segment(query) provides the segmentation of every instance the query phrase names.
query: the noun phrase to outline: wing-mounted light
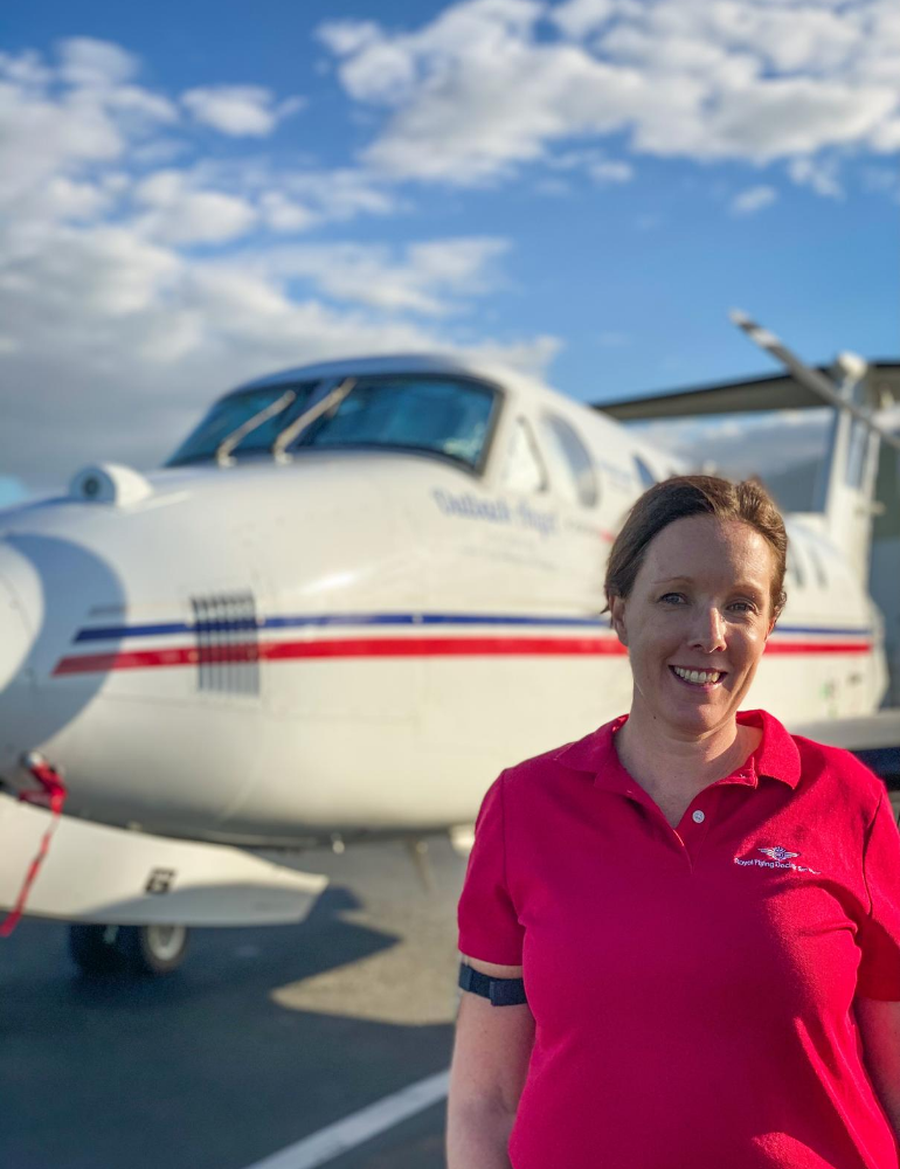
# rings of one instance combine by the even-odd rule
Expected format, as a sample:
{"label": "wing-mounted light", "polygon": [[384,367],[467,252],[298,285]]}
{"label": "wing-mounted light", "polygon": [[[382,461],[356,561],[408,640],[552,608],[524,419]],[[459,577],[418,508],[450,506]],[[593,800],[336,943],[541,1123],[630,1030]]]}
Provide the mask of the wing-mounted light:
{"label": "wing-mounted light", "polygon": [[137,503],[149,497],[153,491],[151,483],[140,473],[126,466],[110,463],[87,466],[74,475],[69,486],[69,497],[83,502],[100,503],[121,507]]}

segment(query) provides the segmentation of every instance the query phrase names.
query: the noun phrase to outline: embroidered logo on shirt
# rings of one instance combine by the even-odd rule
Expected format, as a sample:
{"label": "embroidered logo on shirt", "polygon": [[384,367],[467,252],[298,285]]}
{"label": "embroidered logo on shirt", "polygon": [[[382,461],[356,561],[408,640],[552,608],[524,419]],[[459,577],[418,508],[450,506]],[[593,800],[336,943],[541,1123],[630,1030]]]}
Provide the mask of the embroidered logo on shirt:
{"label": "embroidered logo on shirt", "polygon": [[780,846],[772,848],[759,848],[758,851],[768,856],[772,859],[776,861],[782,862],[800,855],[799,853],[789,851]]}
{"label": "embroidered logo on shirt", "polygon": [[790,851],[779,845],[771,848],[760,847],[756,850],[771,859],[763,860],[757,857],[741,858],[734,856],[734,863],[740,866],[791,870],[799,873],[803,872],[815,875],[820,875],[820,871],[807,866],[792,863],[792,859],[801,855],[797,852]]}

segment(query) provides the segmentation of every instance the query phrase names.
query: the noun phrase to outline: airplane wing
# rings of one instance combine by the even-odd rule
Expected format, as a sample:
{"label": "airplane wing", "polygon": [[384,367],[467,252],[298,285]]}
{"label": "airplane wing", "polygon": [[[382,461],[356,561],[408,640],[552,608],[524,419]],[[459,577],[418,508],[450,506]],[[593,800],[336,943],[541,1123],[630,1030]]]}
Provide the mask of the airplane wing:
{"label": "airplane wing", "polygon": [[[64,815],[60,818],[42,866],[24,907],[28,915],[84,922],[136,925],[158,922],[194,926],[224,926],[272,924],[303,921],[329,881],[325,876],[291,870],[230,846],[168,838],[106,826]],[[0,912],[15,905],[25,877],[42,848],[42,838],[51,827],[51,813],[0,793]]]}
{"label": "airplane wing", "polygon": [[[770,410],[820,408],[824,405],[822,398],[811,389],[798,382],[792,375],[784,373],[710,385],[608,402],[593,403],[592,407],[622,421],[686,417]],[[880,360],[869,363],[870,377],[876,391],[884,391],[896,400],[900,400],[900,362]],[[830,367],[820,365],[815,371],[826,376]]]}

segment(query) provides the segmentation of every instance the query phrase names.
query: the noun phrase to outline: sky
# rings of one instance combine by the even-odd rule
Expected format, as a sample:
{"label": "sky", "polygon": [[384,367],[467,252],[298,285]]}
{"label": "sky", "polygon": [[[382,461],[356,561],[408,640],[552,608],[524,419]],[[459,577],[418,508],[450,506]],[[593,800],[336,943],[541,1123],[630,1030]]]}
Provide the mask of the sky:
{"label": "sky", "polygon": [[[213,399],[246,378],[309,361],[373,353],[439,350],[486,356],[529,370],[576,399],[594,402],[775,371],[769,360],[727,321],[729,308],[745,308],[813,364],[849,348],[871,359],[898,357],[900,13],[894,0],[333,0],[129,4],[37,1],[7,8],[0,20],[0,502],[61,487],[85,463],[112,460],[148,470],[166,459]],[[774,437],[792,431],[777,459],[808,457],[817,427],[795,417],[760,430],[771,459]],[[741,443],[732,423],[719,439]]]}

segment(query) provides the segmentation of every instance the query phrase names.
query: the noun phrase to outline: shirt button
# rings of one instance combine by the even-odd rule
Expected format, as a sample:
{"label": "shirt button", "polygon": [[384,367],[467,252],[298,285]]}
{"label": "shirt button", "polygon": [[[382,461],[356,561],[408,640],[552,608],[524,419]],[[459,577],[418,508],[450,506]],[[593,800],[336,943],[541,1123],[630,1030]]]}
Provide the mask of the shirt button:
{"label": "shirt button", "polygon": [[697,809],[692,814],[692,818],[694,822],[698,824],[702,823],[705,819],[705,813],[701,810]]}

